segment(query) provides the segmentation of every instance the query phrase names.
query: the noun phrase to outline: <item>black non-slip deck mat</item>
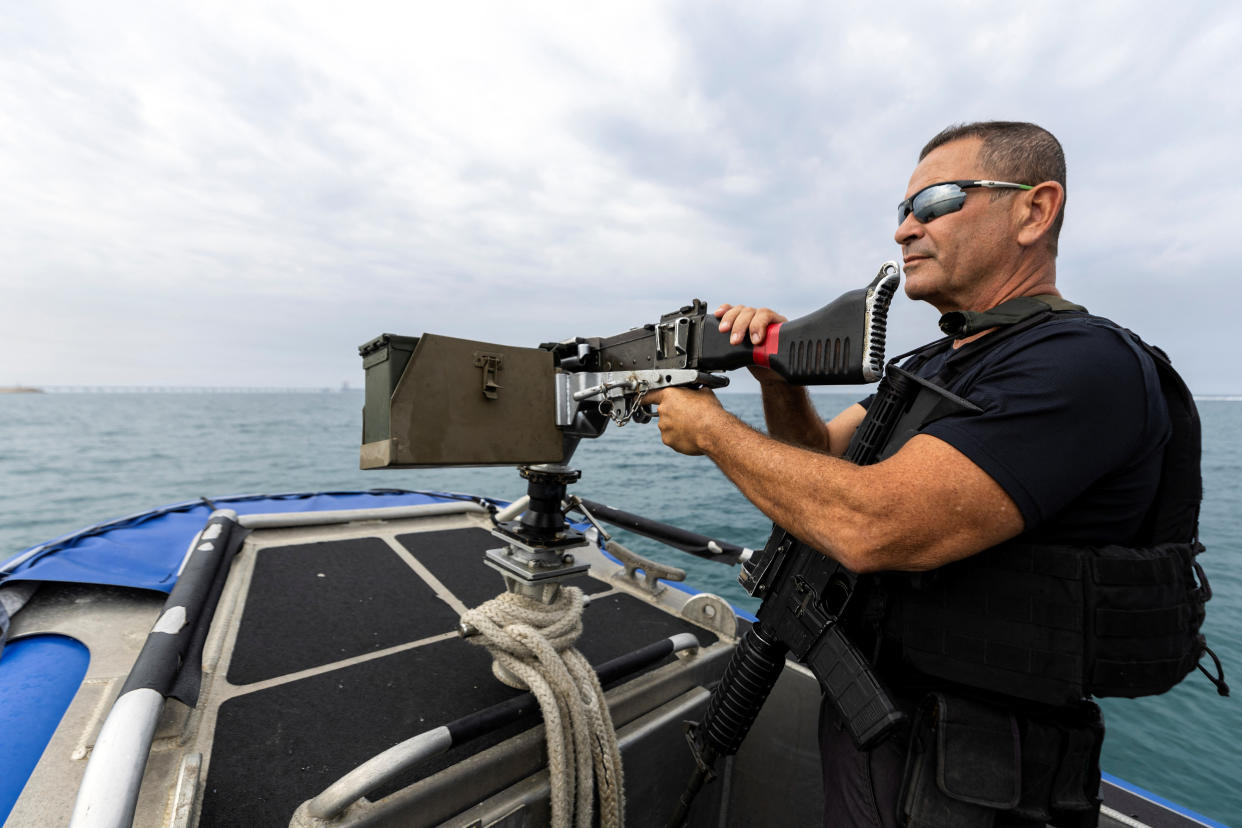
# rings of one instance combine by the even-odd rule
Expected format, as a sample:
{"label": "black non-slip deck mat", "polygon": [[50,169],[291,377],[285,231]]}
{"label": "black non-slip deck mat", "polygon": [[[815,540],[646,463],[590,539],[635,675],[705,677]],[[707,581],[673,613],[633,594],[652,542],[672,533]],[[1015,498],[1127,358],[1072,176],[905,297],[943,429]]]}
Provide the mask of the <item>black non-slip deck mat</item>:
{"label": "black non-slip deck mat", "polygon": [[[481,564],[486,551],[504,546],[504,542],[485,530],[472,528],[404,534],[397,537],[398,541],[420,560],[444,585],[468,607],[474,607],[494,597],[504,589],[502,578],[498,572]],[[588,594],[608,590],[607,585],[587,575],[581,575],[562,582],[580,588]]]}
{"label": "black non-slip deck mat", "polygon": [[230,683],[242,685],[323,665],[456,629],[458,615],[380,538],[358,538],[261,549],[257,554],[252,579],[227,676]]}
{"label": "black non-slip deck mat", "polygon": [[462,641],[450,639],[237,697],[224,703],[219,711],[200,821],[201,826],[286,826],[297,806],[373,755],[416,734],[443,724],[462,698],[472,698],[483,707],[517,694],[490,676],[490,655]]}
{"label": "black non-slip deck mat", "polygon": [[[236,697],[220,707],[204,795],[200,826],[285,826],[296,807],[366,759],[403,740],[508,698],[517,693],[493,679],[486,650],[454,638]],[[716,636],[626,594],[615,594],[599,598],[587,608],[579,648],[594,665],[678,632],[692,631],[706,647]],[[530,726],[513,725],[424,763],[372,795],[377,799]]]}

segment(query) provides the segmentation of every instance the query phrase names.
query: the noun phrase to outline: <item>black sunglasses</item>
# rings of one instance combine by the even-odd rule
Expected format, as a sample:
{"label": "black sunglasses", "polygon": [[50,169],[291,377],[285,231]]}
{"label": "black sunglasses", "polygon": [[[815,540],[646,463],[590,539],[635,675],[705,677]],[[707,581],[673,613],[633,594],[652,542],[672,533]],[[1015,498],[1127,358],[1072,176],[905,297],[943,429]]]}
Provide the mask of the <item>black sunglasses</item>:
{"label": "black sunglasses", "polygon": [[964,203],[967,189],[974,188],[1033,190],[1033,185],[1028,185],[988,180],[959,180],[934,184],[922,189],[903,201],[898,206],[898,220],[899,226],[911,212],[920,223],[927,223],[938,217],[962,210]]}

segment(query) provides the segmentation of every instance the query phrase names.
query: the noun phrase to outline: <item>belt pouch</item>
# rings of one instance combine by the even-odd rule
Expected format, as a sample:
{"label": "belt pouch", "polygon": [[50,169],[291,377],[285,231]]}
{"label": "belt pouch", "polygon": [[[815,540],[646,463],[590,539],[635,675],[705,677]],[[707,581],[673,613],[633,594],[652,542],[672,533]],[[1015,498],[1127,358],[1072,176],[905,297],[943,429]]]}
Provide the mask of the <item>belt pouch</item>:
{"label": "belt pouch", "polygon": [[1018,805],[1021,790],[1019,737],[1017,723],[1011,713],[962,698],[935,692],[923,700],[912,728],[911,742],[899,802],[901,819],[908,828],[992,828],[997,811],[1010,810]]}
{"label": "belt pouch", "polygon": [[1049,824],[1058,828],[1093,828],[1098,824],[1099,753],[1103,735],[1103,725],[1096,704],[1084,701],[1076,711],[1020,716],[1022,794],[1020,803],[1011,813],[1017,817]]}
{"label": "belt pouch", "polygon": [[1099,760],[1104,734],[1104,725],[1098,706],[1091,702],[1085,702],[1080,717],[1081,721],[1076,727],[1068,728],[1065,739],[1065,752],[1051,791],[1051,804],[1054,811],[1085,812],[1092,814],[1098,812],[1099,800],[1095,795],[1100,786]]}
{"label": "belt pouch", "polygon": [[1050,802],[1055,781],[1059,774],[1065,748],[1063,728],[1043,721],[1023,717],[1020,721],[1022,794],[1020,804],[1012,811],[1018,817],[1046,823],[1053,817]]}

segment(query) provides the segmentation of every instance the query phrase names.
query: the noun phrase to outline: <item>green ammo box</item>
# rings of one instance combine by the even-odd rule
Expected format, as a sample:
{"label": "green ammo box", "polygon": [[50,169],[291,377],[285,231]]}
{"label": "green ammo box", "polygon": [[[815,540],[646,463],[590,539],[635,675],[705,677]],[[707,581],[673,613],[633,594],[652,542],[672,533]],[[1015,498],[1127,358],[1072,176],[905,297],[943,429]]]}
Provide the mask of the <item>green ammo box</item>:
{"label": "green ammo box", "polygon": [[417,338],[384,334],[360,347],[366,380],[360,467],[364,469],[502,465],[561,462],[566,447],[555,417],[555,372],[552,355],[548,350],[506,346],[427,333]]}
{"label": "green ammo box", "polygon": [[362,358],[365,375],[365,390],[362,440],[363,444],[389,439],[391,434],[390,411],[390,402],[394,391],[420,338],[384,333],[359,347],[359,353]]}

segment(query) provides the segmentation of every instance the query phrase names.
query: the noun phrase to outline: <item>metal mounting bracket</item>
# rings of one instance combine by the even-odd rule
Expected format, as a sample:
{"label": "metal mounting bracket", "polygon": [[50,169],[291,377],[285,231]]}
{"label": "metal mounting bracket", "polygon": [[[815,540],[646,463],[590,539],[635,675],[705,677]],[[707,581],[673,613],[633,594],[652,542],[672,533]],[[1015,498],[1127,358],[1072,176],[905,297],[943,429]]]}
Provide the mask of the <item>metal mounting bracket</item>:
{"label": "metal mounting bracket", "polygon": [[473,365],[482,369],[483,379],[483,395],[489,399],[498,399],[498,391],[503,387],[498,384],[498,374],[503,367],[503,359],[502,355],[475,352]]}

